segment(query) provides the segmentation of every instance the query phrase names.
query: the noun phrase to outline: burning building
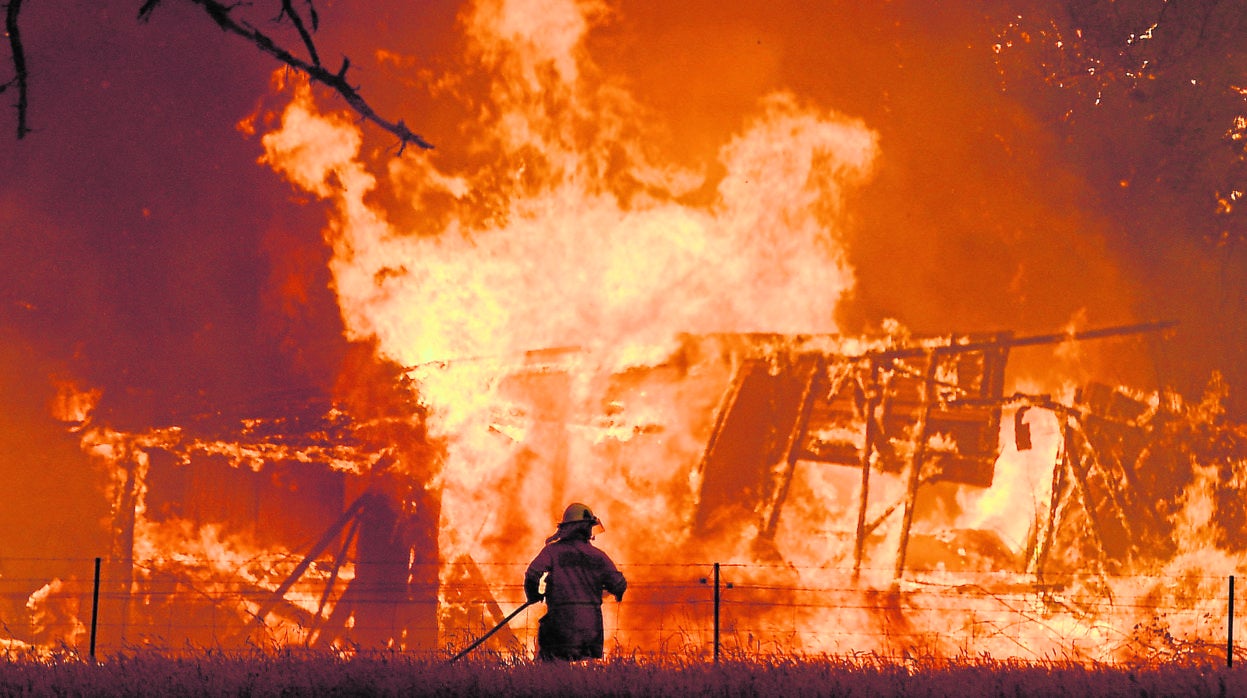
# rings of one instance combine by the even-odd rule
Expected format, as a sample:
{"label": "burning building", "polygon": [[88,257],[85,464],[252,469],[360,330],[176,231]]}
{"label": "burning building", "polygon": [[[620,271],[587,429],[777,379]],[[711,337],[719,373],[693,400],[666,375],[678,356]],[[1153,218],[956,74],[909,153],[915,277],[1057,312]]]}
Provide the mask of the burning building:
{"label": "burning building", "polygon": [[[733,608],[736,622],[776,651],[950,651],[920,612],[923,580],[956,580],[987,595],[1102,603],[1126,579],[1160,570],[1179,554],[1175,521],[1198,478],[1232,478],[1244,436],[1241,429],[1198,425],[1185,406],[1153,404],[1093,383],[1067,404],[1046,395],[1003,392],[1009,351],[1015,347],[1156,332],[1166,325],[1134,325],[1069,335],[956,337],[897,344],[824,335],[685,335],[666,353],[649,353],[630,365],[601,364],[584,349],[566,348],[491,359],[409,367],[394,375],[398,392],[413,391],[383,414],[355,415],[325,401],[283,399],[280,413],[239,421],[185,414],[177,425],[125,433],[84,418],[83,447],[110,464],[113,544],[103,576],[102,619],[112,646],[299,646],[342,650],[386,647],[426,652],[462,641],[471,631],[497,623],[518,600],[522,566],[564,500],[592,499],[634,583],[611,640],[625,650],[669,645],[704,602],[704,568],[725,562],[745,603]],[[1026,531],[1024,540],[1010,541],[991,523],[974,524],[973,492],[991,493],[1004,460],[1045,444],[1050,488],[1031,510],[1010,512]],[[488,374],[484,408],[447,441],[430,434],[416,385]],[[1235,552],[1242,504],[1222,490],[1213,504],[1220,546]],[[836,608],[865,609],[860,636],[838,637],[827,627],[859,613]],[[61,639],[82,639],[85,611],[80,603],[59,631]],[[528,638],[522,625],[494,639],[494,648],[522,648]],[[66,606],[50,599],[58,583],[30,603],[43,617]],[[773,624],[795,606],[796,637],[786,637]],[[980,594],[970,594],[969,608],[986,624],[1001,609],[979,608]],[[1114,621],[1113,611],[1079,618],[1083,628]],[[1079,635],[1068,627],[1045,638],[1052,645]],[[1039,412],[1058,428],[1038,437]],[[811,585],[841,579],[812,601]],[[1185,480],[1172,476],[1181,458],[1190,458]]]}
{"label": "burning building", "polygon": [[[89,457],[101,482],[79,477],[67,495],[102,532],[72,552],[102,556],[102,646],[390,647],[435,652],[495,623],[520,600],[520,572],[569,500],[588,501],[608,526],[603,541],[634,581],[626,602],[607,612],[614,651],[707,650],[711,568],[725,573],[725,613],[738,648],[784,652],[864,651],[1106,656],[1137,654],[1135,626],[1166,627],[1157,637],[1206,637],[1220,607],[1219,579],[1242,559],[1243,431],[1217,410],[1222,393],[1184,404],[1155,381],[1111,380],[1142,351],[1116,345],[1083,364],[1069,357],[1108,335],[1156,335],[1148,325],[1030,336],[997,328],[1087,327],[1151,316],[1125,300],[1133,289],[1099,244],[1105,216],[1069,212],[1083,190],[1033,151],[1032,124],[1010,110],[1001,117],[1027,146],[989,166],[976,161],[1000,134],[976,125],[980,105],[948,99],[945,66],[862,45],[861,76],[887,68],[905,97],[836,91],[811,98],[790,85],[747,85],[748,115],[691,117],[676,86],[682,122],[673,139],[630,83],[590,59],[636,48],[610,31],[588,36],[613,13],[601,3],[551,2],[536,8],[493,0],[466,5],[455,22],[462,52],[437,70],[400,49],[369,44],[371,68],[404,87],[379,96],[381,105],[405,104],[414,83],[454,104],[436,115],[449,137],[432,153],[400,157],[312,86],[280,70],[239,127],[249,148],[238,158],[292,207],[249,226],[244,263],[195,287],[185,269],[208,250],[167,230],[234,230],[205,216],[231,207],[196,195],[195,215],[174,215],[111,187],[139,220],[109,221],[107,253],[126,260],[120,299],[97,310],[91,293],[22,290],[3,310],[38,330],[48,307],[83,308],[48,345],[87,334],[95,381],[80,379],[54,410],[68,430],[40,446],[39,465]],[[57,572],[6,560],[6,617],[23,619],[13,637],[44,646],[82,643],[88,627],[88,565],[56,547]],[[276,393],[254,379],[240,336],[264,346],[314,388]],[[147,400],[127,371],[142,358],[159,385],[201,392],[226,377],[207,403]],[[780,61],[750,24],[728,38],[764,66]],[[229,288],[253,295],[211,322],[199,296]],[[890,33],[903,24],[848,3],[835,9]],[[178,286],[165,326],[128,305],[159,302]],[[928,41],[929,4],[911,2],[912,38]],[[518,619],[493,647],[524,646],[533,621]],[[315,360],[320,341],[367,355],[352,361]],[[45,242],[41,226],[37,245],[5,245],[16,268]],[[1060,344],[1018,371],[1020,346]],[[985,331],[912,338],[893,311],[922,334],[969,326]],[[134,334],[112,362],[114,323]],[[154,160],[179,152],[189,138],[179,131]],[[247,395],[247,406],[223,406],[220,396]],[[129,276],[165,282],[154,292]],[[139,405],[123,416],[105,405]],[[218,159],[207,146],[196,165]],[[861,193],[876,175],[887,185]]]}

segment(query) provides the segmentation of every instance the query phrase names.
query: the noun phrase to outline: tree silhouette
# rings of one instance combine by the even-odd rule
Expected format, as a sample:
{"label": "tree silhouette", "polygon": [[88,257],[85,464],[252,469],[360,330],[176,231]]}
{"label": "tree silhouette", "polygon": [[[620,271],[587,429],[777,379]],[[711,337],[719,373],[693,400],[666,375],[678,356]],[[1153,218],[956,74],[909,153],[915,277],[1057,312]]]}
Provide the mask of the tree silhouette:
{"label": "tree silhouette", "polygon": [[[138,12],[138,20],[146,21],[163,1],[185,2],[198,6],[222,30],[251,42],[261,51],[338,93],[361,117],[395,136],[399,142],[398,153],[402,153],[409,144],[422,149],[431,149],[433,145],[411,130],[402,119],[393,120],[382,117],[347,79],[350,61],[346,56],[336,70],[329,69],[322,62],[314,36],[319,24],[319,18],[313,0],[302,0],[302,11],[296,8],[293,0],[280,0],[275,24],[289,23],[298,34],[305,57],[286,47],[242,17],[237,11],[241,3],[228,4],[214,0],[143,0]],[[5,27],[10,47],[14,78],[0,85],[0,94],[14,87],[17,93],[17,138],[21,139],[31,132],[28,120],[28,70],[19,22],[23,0],[9,0],[6,9]]]}
{"label": "tree silhouette", "polygon": [[[1238,419],[1247,411],[1247,317],[1247,95],[1247,4],[1237,0],[1018,0],[996,18],[995,48],[1002,87],[1054,128],[1063,145],[1086,168],[1089,195],[1118,220],[1122,234],[1116,243],[1128,252],[1149,282],[1149,310],[1184,314],[1185,348],[1191,364],[1221,371],[1238,390],[1228,398]],[[1186,393],[1199,394],[1193,384]]]}
{"label": "tree silhouette", "polygon": [[1117,190],[1137,203],[1185,200],[1206,241],[1223,246],[1247,242],[1247,207],[1242,206],[1247,190],[1247,29],[1247,4],[1234,0],[1188,0],[1179,3],[1162,0],[1022,0],[998,26],[996,47],[1003,89],[1017,93],[1065,128],[1066,139],[1081,148],[1102,150],[1104,190]]}

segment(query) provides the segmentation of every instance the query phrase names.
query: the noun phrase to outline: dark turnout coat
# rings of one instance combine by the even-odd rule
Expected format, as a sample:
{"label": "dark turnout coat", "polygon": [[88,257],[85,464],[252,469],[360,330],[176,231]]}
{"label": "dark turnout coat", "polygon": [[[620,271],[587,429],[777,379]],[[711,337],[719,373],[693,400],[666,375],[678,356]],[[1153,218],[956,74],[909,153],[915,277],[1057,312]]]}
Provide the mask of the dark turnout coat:
{"label": "dark turnout coat", "polygon": [[575,659],[598,658],[603,657],[604,635],[601,607],[603,595],[608,593],[621,600],[627,585],[625,578],[608,555],[582,536],[558,539],[546,545],[529,565],[524,578],[526,597],[530,600],[541,599],[540,584],[542,576],[546,575],[545,599],[547,612],[540,621],[538,633],[538,656],[543,659]]}

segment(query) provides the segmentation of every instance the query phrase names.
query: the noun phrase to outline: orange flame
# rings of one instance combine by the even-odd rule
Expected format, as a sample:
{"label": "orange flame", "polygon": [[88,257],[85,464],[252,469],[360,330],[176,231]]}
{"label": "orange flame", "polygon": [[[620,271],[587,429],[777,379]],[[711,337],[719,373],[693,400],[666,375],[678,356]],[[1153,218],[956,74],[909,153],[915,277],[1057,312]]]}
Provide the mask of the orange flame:
{"label": "orange flame", "polygon": [[[1087,614],[1051,610],[1103,592],[1084,588],[1103,582],[1118,596],[1178,596],[1149,577],[1082,579],[1037,599],[1031,584],[1038,524],[1056,514],[1054,469],[1068,453],[1066,414],[1056,411],[1005,412],[991,487],[936,489],[914,524],[920,581],[892,578],[892,570],[866,568],[862,580],[849,579],[860,476],[850,469],[803,463],[796,467],[772,542],[780,564],[753,549],[760,522],[745,520],[711,540],[689,539],[702,477],[697,465],[736,359],[723,348],[688,340],[720,334],[834,335],[836,306],[855,283],[841,243],[851,221],[845,194],[868,178],[879,154],[876,135],[860,121],[805,104],[789,92],[764,95],[754,116],[720,149],[714,175],[675,165],[654,146],[660,123],[594,65],[583,43],[588,32],[611,12],[604,4],[566,0],[497,0],[477,2],[465,18],[469,60],[490,80],[476,121],[463,125],[462,162],[435,153],[403,156],[377,167],[352,119],[320,109],[308,84],[275,78],[275,88],[291,95],[277,127],[263,134],[264,162],[301,189],[330,203],[330,271],[348,339],[374,343],[382,359],[399,365],[427,414],[430,436],[446,447],[442,467],[396,469],[412,489],[439,494],[439,563],[476,563],[492,600],[503,600],[567,501],[588,501],[607,524],[603,544],[626,570],[672,577],[705,596],[697,578],[711,561],[725,562],[741,595],[791,588],[791,634],[780,611],[753,611],[758,626],[791,652],[915,650],[920,636],[946,655],[971,646],[996,655],[1112,657],[1126,629],[1145,613],[1128,606]],[[131,554],[141,564],[191,566],[208,559],[204,579],[238,579],[256,591],[275,587],[274,566],[258,572],[250,564],[261,552],[252,540],[171,516],[146,518],[147,449],[218,458],[255,472],[271,461],[323,462],[351,475],[373,475],[379,461],[355,450],[189,438],[174,428],[133,435],[84,428],[82,448],[116,466],[109,496],[133,514]],[[1205,596],[1193,606],[1216,611],[1210,575],[1233,569],[1242,553],[1213,552],[1207,544],[1220,476],[1205,467],[1184,486],[1175,531],[1182,554],[1166,563],[1165,578],[1204,574],[1186,582]],[[653,626],[641,605],[624,605],[608,614],[608,633],[626,647],[644,643]],[[66,388],[53,409],[65,422],[85,425],[97,395]],[[882,516],[869,535],[871,548],[895,550],[903,532],[895,517]],[[335,599],[298,588],[285,598],[305,614],[331,610]],[[881,502],[903,499],[906,482],[882,472],[869,485]],[[965,594],[961,608],[940,609],[931,588]],[[1043,617],[1024,632],[1004,630],[1011,617]],[[846,339],[835,350],[852,354],[878,347]],[[912,343],[903,326],[883,322],[895,342]],[[1079,347],[1070,341],[1056,355],[1076,363]],[[1031,447],[1018,447],[1015,425],[1029,428]],[[402,223],[401,205],[416,209],[418,222]],[[1012,593],[990,593],[977,586],[984,579]],[[291,627],[293,641],[309,641],[312,631]],[[449,75],[443,83],[451,94],[462,84]],[[952,448],[938,437],[922,448]],[[353,578],[349,563],[331,574]],[[259,607],[248,598],[239,617]],[[251,117],[245,129],[273,121]]]}

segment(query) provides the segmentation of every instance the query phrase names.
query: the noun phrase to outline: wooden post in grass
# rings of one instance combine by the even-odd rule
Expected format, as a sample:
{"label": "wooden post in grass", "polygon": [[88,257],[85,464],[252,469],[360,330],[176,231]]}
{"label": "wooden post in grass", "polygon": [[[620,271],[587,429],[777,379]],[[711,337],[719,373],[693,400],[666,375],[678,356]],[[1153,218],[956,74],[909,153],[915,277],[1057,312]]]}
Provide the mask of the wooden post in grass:
{"label": "wooden post in grass", "polygon": [[101,577],[101,557],[96,557],[94,561],[94,577],[89,651],[91,659],[94,660],[96,655],[96,648],[99,602],[99,596]]}
{"label": "wooden post in grass", "polygon": [[[721,564],[716,561],[713,565],[713,655],[715,664],[719,663],[720,653],[720,635],[721,583]],[[707,577],[702,577],[698,580],[702,584],[708,583]],[[733,583],[729,582],[724,586],[728,589],[733,589]]]}
{"label": "wooden post in grass", "polygon": [[713,581],[714,585],[713,604],[713,655],[715,664],[718,664],[720,655],[720,563],[715,562],[713,569]]}
{"label": "wooden post in grass", "polygon": [[1233,662],[1233,634],[1234,612],[1234,575],[1229,575],[1228,594],[1227,629],[1227,638],[1226,661],[1227,668],[1232,668]]}

